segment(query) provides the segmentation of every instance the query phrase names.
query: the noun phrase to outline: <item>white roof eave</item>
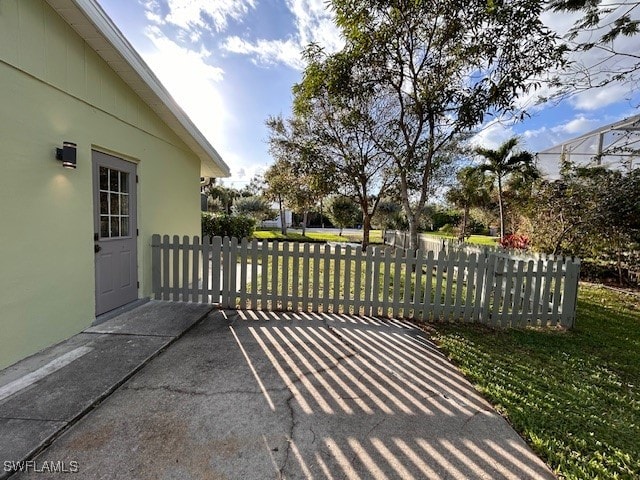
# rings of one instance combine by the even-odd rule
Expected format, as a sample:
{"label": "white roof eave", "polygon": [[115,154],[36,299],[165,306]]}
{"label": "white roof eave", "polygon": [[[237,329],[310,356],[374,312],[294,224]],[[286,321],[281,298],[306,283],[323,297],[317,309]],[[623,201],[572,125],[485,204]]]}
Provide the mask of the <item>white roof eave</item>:
{"label": "white roof eave", "polygon": [[218,153],[168,92],[148,66],[95,0],[46,0],[51,6],[111,67],[170,128],[178,135],[201,160],[201,176],[214,177],[230,177],[230,169]]}

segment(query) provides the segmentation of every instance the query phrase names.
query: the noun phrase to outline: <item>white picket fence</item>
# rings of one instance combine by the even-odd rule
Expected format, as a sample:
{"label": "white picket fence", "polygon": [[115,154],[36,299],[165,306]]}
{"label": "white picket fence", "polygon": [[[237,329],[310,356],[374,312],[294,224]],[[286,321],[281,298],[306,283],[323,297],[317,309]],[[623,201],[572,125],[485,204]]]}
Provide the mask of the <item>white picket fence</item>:
{"label": "white picket fence", "polygon": [[[433,251],[436,256],[442,249],[446,252],[459,251],[463,251],[468,254],[474,253],[487,255],[491,253],[505,254],[517,259],[532,260],[536,261],[541,259],[545,260],[556,259],[550,255],[536,253],[524,252],[519,250],[503,248],[499,245],[480,245],[467,243],[453,238],[439,238],[435,236],[427,234],[418,234],[418,245],[420,250],[427,251]],[[409,233],[398,231],[386,231],[384,240],[386,244],[393,247],[407,249],[410,244]]]}
{"label": "white picket fence", "polygon": [[222,308],[231,308],[342,313],[435,321],[476,321],[496,326],[557,325],[572,327],[575,317],[579,264],[569,259],[525,261],[497,253],[467,255],[464,251],[414,252],[374,245],[364,251],[359,247],[242,240],[206,236],[201,244],[199,238],[154,235],[152,239],[152,280],[155,299],[218,304]]}

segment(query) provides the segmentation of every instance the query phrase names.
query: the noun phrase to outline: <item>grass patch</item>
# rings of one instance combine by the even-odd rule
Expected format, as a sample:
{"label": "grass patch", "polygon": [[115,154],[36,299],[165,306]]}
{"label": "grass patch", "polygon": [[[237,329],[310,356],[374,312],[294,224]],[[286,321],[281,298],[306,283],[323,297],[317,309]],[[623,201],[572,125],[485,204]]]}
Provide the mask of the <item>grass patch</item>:
{"label": "grass patch", "polygon": [[434,339],[461,370],[512,424],[556,473],[568,479],[625,478],[640,478],[640,301],[638,297],[608,290],[601,287],[582,284],[580,289],[576,327],[570,332],[525,330],[497,331],[473,325],[435,325]]}
{"label": "grass patch", "polygon": [[[497,237],[488,236],[484,235],[472,235],[466,239],[466,242],[472,244],[492,246],[496,246],[498,241]],[[456,239],[456,237],[452,235],[440,232],[434,231],[436,232],[425,232],[424,235],[436,237],[441,238]]]}
{"label": "grass patch", "polygon": [[261,230],[259,231],[254,231],[253,238],[260,240],[269,240],[290,241],[315,243],[336,242],[350,242],[349,238],[345,236],[341,236],[333,234],[321,233],[315,233],[309,232],[305,235],[294,232],[288,232],[287,235],[283,235],[280,231],[268,230]]}
{"label": "grass patch", "polygon": [[[255,230],[252,237],[261,240],[271,240],[309,242],[313,243],[322,242],[341,242],[345,243],[349,242],[358,243],[362,242],[362,233],[340,235],[321,232],[308,232],[303,236],[301,233],[289,231],[286,236],[281,233],[279,229],[269,229],[265,230]],[[379,244],[383,243],[381,230],[370,230],[370,243]]]}
{"label": "grass patch", "polygon": [[[369,235],[370,236],[369,240],[370,244],[383,244],[382,231],[380,230],[370,230]],[[362,230],[356,233],[350,233],[345,235],[349,240],[351,242],[362,242],[363,236]]]}

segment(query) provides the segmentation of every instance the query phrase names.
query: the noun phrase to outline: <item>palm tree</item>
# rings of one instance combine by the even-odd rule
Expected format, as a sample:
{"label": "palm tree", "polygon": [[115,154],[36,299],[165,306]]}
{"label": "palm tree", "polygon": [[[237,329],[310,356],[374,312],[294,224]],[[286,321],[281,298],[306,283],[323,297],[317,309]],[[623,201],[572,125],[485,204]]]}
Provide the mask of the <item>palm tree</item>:
{"label": "palm tree", "polygon": [[495,150],[480,147],[475,149],[475,153],[483,157],[487,161],[478,167],[482,172],[488,172],[497,183],[498,189],[499,216],[500,218],[500,237],[504,239],[504,215],[503,184],[506,178],[517,173],[529,177],[538,175],[534,162],[534,158],[531,152],[514,150],[519,141],[517,137],[513,137],[506,141]]}
{"label": "palm tree", "polygon": [[447,193],[447,200],[457,207],[463,209],[463,221],[460,236],[460,241],[465,239],[470,208],[486,205],[489,201],[489,187],[486,176],[481,169],[474,167],[465,167],[459,171],[457,175],[458,185],[450,189]]}

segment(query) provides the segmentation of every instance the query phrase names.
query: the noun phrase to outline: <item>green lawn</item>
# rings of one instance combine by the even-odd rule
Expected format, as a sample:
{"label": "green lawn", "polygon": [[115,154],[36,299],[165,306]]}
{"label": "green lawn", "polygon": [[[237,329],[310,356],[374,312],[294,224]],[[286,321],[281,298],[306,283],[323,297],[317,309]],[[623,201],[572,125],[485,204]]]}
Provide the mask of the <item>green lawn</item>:
{"label": "green lawn", "polygon": [[578,314],[575,329],[570,332],[525,330],[497,331],[473,325],[462,326],[436,325],[431,336],[485,396],[511,423],[549,465],[562,477],[569,479],[640,478],[640,316],[640,298],[595,286],[582,284],[580,288]]}
{"label": "green lawn", "polygon": [[[270,230],[257,230],[253,232],[253,237],[259,240],[267,239],[268,240],[281,240],[305,242],[362,242],[362,233],[357,234],[343,235],[342,236],[334,234],[317,232],[308,232],[303,236],[301,233],[289,231],[285,237],[279,230],[268,229]],[[382,243],[382,236],[380,230],[370,230],[370,243]]]}
{"label": "green lawn", "polygon": [[309,232],[305,235],[295,232],[288,232],[286,236],[279,231],[271,230],[262,230],[253,232],[253,237],[259,240],[273,240],[305,242],[349,242],[350,240],[348,237],[324,233],[313,233]]}
{"label": "green lawn", "polygon": [[[481,245],[496,246],[497,244],[498,237],[495,237],[483,235],[472,235],[466,240],[468,243]],[[453,239],[457,238],[451,235],[439,232],[425,232],[424,235],[445,238]]]}

